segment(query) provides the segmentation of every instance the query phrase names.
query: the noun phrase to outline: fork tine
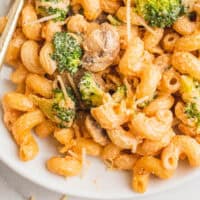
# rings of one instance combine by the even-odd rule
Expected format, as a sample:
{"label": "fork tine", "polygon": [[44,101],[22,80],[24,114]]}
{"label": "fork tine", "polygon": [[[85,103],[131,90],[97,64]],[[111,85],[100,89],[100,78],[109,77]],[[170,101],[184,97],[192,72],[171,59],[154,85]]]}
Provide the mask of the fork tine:
{"label": "fork tine", "polygon": [[4,31],[3,32],[0,39],[0,70],[3,64],[4,60],[7,50],[8,46],[14,32],[18,19],[24,4],[24,0],[15,0],[9,12],[7,24]]}

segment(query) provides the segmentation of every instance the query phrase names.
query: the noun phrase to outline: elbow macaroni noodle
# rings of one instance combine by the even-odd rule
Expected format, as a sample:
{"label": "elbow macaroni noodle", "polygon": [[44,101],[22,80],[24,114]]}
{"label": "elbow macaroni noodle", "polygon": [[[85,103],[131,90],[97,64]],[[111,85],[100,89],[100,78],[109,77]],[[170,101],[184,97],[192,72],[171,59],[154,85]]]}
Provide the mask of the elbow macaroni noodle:
{"label": "elbow macaroni noodle", "polygon": [[37,155],[39,151],[38,146],[34,138],[31,134],[30,132],[32,128],[33,128],[39,124],[44,120],[44,117],[41,111],[40,110],[37,110],[24,114],[17,119],[18,120],[14,122],[12,128],[12,134],[16,142],[16,143],[19,147],[19,151],[20,159],[24,161],[28,161],[34,159],[36,155]]}
{"label": "elbow macaroni noodle", "polygon": [[200,153],[200,147],[196,140],[188,136],[183,136],[175,135],[170,144],[163,150],[161,157],[163,165],[166,169],[173,170],[177,168],[178,164],[179,158],[181,155],[182,154],[186,155],[189,161],[190,165],[194,167],[199,166],[200,166],[200,159],[199,161]]}
{"label": "elbow macaroni noodle", "polygon": [[110,139],[113,143],[114,144],[119,147],[123,149],[129,149],[133,152],[135,152],[137,148],[138,142],[137,138],[133,136],[133,134],[127,131],[123,130],[123,128],[119,127],[115,128],[117,129],[108,130],[107,132]]}
{"label": "elbow macaroni noodle", "polygon": [[[36,12],[33,6],[34,5],[28,4],[26,5],[25,5],[23,9],[21,14],[22,16],[22,30],[25,35],[28,39],[37,41],[41,39],[41,31],[42,25],[39,23],[33,23],[34,21],[38,19]],[[34,24],[31,24],[32,23]]]}
{"label": "elbow macaroni noodle", "polygon": [[[39,152],[39,147],[35,139],[34,133],[41,139],[51,138],[57,142],[57,154],[47,160],[46,167],[51,172],[66,177],[79,175],[84,168],[86,155],[98,157],[110,168],[120,170],[133,172],[132,187],[136,192],[146,192],[151,174],[163,179],[170,178],[178,166],[178,160],[187,157],[190,165],[194,167],[200,166],[200,139],[199,135],[200,111],[198,102],[200,98],[200,42],[199,21],[200,10],[197,2],[192,10],[196,12],[197,18],[192,20],[185,14],[177,19],[169,29],[150,27],[144,19],[136,13],[134,7],[135,3],[121,0],[71,0],[70,5],[71,11],[66,14],[66,19],[60,20],[63,16],[58,16],[57,11],[49,14],[41,19],[33,1],[27,1],[24,6],[15,32],[8,48],[5,62],[13,67],[10,79],[16,86],[16,90],[6,93],[2,99],[2,104],[4,113],[3,120],[18,147],[19,157],[22,161],[29,161],[35,158]],[[78,39],[78,43],[83,50],[83,58],[80,62],[75,57],[64,60],[60,59],[60,54],[53,55],[55,50],[54,35],[59,32],[69,32],[74,39]],[[93,72],[93,76],[102,92],[102,102],[95,106],[85,104],[79,91],[81,76],[88,70],[80,67],[88,64]],[[71,64],[75,66],[80,65],[77,73],[62,72],[57,69],[61,66],[67,67]],[[7,23],[7,17],[0,17],[0,34]],[[95,96],[95,92],[89,90],[91,97]],[[76,102],[74,103],[71,93],[75,94]],[[112,49],[113,45],[121,48],[120,50]],[[39,100],[43,102],[43,108],[38,104]],[[95,100],[100,102],[101,94]],[[72,122],[68,119],[73,116]],[[54,57],[61,60],[57,62]],[[92,69],[98,66],[98,70]],[[65,101],[59,101],[62,97]],[[58,1],[53,1],[54,5]]]}
{"label": "elbow macaroni noodle", "polygon": [[167,110],[160,110],[156,112],[155,116],[151,117],[148,117],[143,113],[138,114],[134,116],[131,122],[130,127],[134,133],[136,135],[144,139],[156,140],[160,140],[166,133],[168,131],[169,131],[172,125],[173,116],[172,115],[171,111]]}
{"label": "elbow macaroni noodle", "polygon": [[143,157],[137,161],[133,169],[133,176],[132,185],[135,191],[142,193],[145,192],[148,184],[149,175],[152,174],[162,179],[166,179],[170,178],[173,174],[174,171],[173,170],[165,169],[162,164],[162,161],[154,157],[149,156],[145,156]]}

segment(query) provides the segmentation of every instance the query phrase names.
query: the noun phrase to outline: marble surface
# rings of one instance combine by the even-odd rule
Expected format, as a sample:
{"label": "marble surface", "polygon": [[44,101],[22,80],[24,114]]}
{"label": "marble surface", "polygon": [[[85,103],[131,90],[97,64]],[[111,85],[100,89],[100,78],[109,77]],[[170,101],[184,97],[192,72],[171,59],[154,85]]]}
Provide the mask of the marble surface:
{"label": "marble surface", "polygon": [[[28,200],[30,196],[34,196],[36,200],[60,200],[63,195],[50,191],[38,186],[23,178],[16,174],[1,162],[0,163],[0,200]],[[179,200],[177,199],[186,200],[190,199],[192,200],[196,200],[200,199],[200,177],[198,178],[197,176],[197,178],[180,186],[173,189],[160,194],[152,195],[147,198],[143,198],[141,194],[141,198],[134,198],[134,200],[140,199],[141,200]],[[68,200],[82,200],[84,199],[78,198],[68,197]]]}

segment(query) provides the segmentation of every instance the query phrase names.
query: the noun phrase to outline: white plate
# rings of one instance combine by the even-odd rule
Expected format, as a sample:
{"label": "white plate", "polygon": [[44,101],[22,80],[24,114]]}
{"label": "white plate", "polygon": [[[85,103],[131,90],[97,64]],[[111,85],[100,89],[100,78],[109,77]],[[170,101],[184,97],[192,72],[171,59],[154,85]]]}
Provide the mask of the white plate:
{"label": "white plate", "polygon": [[[127,173],[116,171],[108,171],[99,159],[90,158],[90,164],[83,177],[78,177],[65,179],[61,177],[52,174],[47,171],[45,167],[45,161],[53,155],[56,155],[56,151],[52,141],[42,140],[37,139],[40,147],[40,152],[37,158],[31,162],[25,163],[22,162],[18,159],[17,148],[10,135],[1,121],[0,126],[0,159],[11,168],[22,176],[42,186],[55,191],[73,196],[90,198],[95,199],[114,199],[131,198],[147,196],[174,187],[178,184],[195,177],[200,174],[200,171],[192,169],[186,166],[182,165],[175,176],[171,179],[166,181],[161,181],[157,179],[151,179],[148,191],[143,195],[135,193],[131,190],[131,173]],[[9,80],[11,69],[6,67],[4,67],[1,72],[0,77],[0,98],[7,91],[12,90],[14,87]],[[4,13],[9,3],[9,1],[0,0],[1,5],[0,9],[0,13]],[[2,111],[0,111],[0,114],[2,118]]]}

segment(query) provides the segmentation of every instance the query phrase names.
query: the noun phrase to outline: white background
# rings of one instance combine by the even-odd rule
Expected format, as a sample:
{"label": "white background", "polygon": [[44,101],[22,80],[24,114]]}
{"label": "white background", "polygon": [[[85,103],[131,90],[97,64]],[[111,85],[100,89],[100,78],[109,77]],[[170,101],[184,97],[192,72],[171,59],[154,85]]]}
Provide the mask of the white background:
{"label": "white background", "polygon": [[[34,196],[37,200],[59,200],[62,196],[62,194],[58,194],[54,192],[49,191],[34,184],[16,174],[12,171],[6,166],[2,163],[0,161],[0,200],[28,200],[30,196]],[[152,195],[147,198],[142,198],[142,194],[140,198],[134,198],[134,200],[140,199],[141,200],[180,200],[178,199],[185,200],[199,200],[200,198],[200,177],[198,178],[197,176],[197,178],[171,190],[166,191],[166,192],[154,195]],[[68,196],[68,200],[84,200],[81,198],[73,198]]]}

